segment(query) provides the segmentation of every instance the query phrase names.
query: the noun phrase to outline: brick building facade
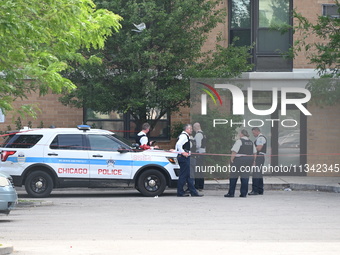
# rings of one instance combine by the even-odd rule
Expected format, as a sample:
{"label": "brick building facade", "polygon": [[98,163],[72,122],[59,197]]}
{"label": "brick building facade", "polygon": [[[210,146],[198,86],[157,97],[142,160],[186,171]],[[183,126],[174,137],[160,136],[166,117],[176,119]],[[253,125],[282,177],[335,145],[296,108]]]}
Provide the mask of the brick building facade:
{"label": "brick building facade", "polygon": [[[310,164],[308,165],[326,164],[330,167],[340,163],[339,160],[340,145],[337,141],[340,135],[339,127],[340,123],[339,112],[340,114],[340,104],[329,107],[319,107],[315,105],[308,104],[308,108],[312,115],[307,117],[303,126],[296,133],[300,135],[296,138],[300,151],[294,153],[301,154],[299,164]],[[316,77],[316,73],[306,57],[306,52],[301,52],[291,63],[287,62],[277,62],[277,65],[283,70],[267,70],[265,69],[280,58],[277,55],[266,52],[263,55],[260,46],[253,51],[255,68],[254,72],[245,73],[239,81],[244,81],[245,85],[244,90],[248,86],[260,87],[262,91],[270,90],[274,83],[284,87],[304,87],[312,77]],[[42,125],[45,127],[53,126],[60,127],[73,127],[84,122],[84,113],[83,109],[72,108],[63,106],[58,100],[58,95],[51,94],[41,97],[35,94],[30,94],[27,100],[21,101],[17,100],[14,104],[14,108],[18,108],[21,104],[34,103],[40,108],[37,119],[22,119],[22,124],[26,126],[30,120],[34,128]],[[268,33],[269,36],[271,31],[256,27],[243,28],[242,26],[233,25],[231,20],[233,16],[231,0],[224,0],[222,6],[228,9],[228,15],[225,24],[221,24],[213,30],[203,48],[203,50],[212,49],[216,43],[215,39],[217,34],[221,32],[226,41],[222,42],[226,45],[230,42],[233,33],[247,32],[249,30],[250,37],[253,41],[266,44],[266,42],[261,40],[262,33]],[[286,2],[290,10],[295,9],[313,23],[316,21],[318,15],[322,15],[322,9],[324,5],[335,3],[331,0],[287,0]],[[261,22],[261,8],[268,10],[273,0],[257,0],[255,1],[242,1],[251,5],[251,11],[260,10],[254,16],[256,22]],[[174,123],[186,123],[190,122],[190,108],[183,108],[180,112],[172,114],[170,118],[170,125]],[[8,114],[4,122],[0,123],[0,131],[6,131],[9,125],[12,129],[16,129],[14,121],[19,117]],[[159,145],[165,149],[173,148],[175,143],[175,139],[164,139],[159,141]],[[280,139],[280,134],[276,131],[268,130],[268,135]],[[300,35],[297,33],[288,38],[291,43],[299,38]],[[307,42],[315,42],[317,38],[309,37]],[[276,153],[280,153],[280,147],[273,146]],[[318,175],[318,173],[309,172],[308,175]],[[326,175],[340,175],[333,172]],[[276,164],[280,164],[280,159],[277,159]],[[249,18],[253,19],[253,15]]]}

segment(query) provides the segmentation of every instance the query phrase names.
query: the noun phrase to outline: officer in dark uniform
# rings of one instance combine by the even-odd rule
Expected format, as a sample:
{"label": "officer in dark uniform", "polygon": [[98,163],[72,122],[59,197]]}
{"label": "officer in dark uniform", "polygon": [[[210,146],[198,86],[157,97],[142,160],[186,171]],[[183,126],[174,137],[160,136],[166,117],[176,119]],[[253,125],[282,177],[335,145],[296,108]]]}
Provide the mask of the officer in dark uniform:
{"label": "officer in dark uniform", "polygon": [[183,131],[180,135],[176,144],[176,150],[178,154],[177,158],[180,166],[180,172],[178,181],[177,192],[177,196],[181,197],[188,196],[190,195],[184,191],[184,185],[187,183],[190,194],[195,197],[199,197],[204,196],[199,194],[194,186],[194,181],[192,177],[191,179],[190,172],[190,154],[191,156],[190,147],[190,136],[192,133],[192,127],[190,124],[186,124],[183,129]]}
{"label": "officer in dark uniform", "polygon": [[248,188],[249,178],[250,172],[256,158],[256,150],[253,142],[249,139],[249,135],[247,131],[243,129],[239,135],[241,139],[237,140],[232,148],[231,163],[231,170],[229,182],[229,190],[225,197],[234,197],[235,193],[236,185],[239,175],[241,179],[240,197],[246,197],[248,192]]}
{"label": "officer in dark uniform", "polygon": [[[196,134],[195,135],[194,140],[195,138],[196,150],[196,163],[195,165],[203,167],[205,163],[204,159],[204,155],[206,152],[206,145],[207,141],[206,136],[202,130],[201,127],[200,123],[196,122],[195,124],[194,122],[193,128]],[[204,177],[202,173],[195,173],[195,188],[201,191],[202,190],[204,189]]]}
{"label": "officer in dark uniform", "polygon": [[254,136],[256,139],[254,143],[257,151],[257,155],[256,159],[255,166],[252,176],[252,191],[247,195],[263,195],[264,191],[263,175],[262,171],[262,167],[264,163],[265,159],[265,156],[267,148],[267,140],[265,136],[263,135],[258,127],[255,127],[251,129]]}

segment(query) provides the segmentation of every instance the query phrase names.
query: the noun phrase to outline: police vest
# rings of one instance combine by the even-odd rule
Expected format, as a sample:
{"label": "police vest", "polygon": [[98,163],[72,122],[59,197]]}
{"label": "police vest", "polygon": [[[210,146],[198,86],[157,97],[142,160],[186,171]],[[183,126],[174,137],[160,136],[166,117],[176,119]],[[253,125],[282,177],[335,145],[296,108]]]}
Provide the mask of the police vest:
{"label": "police vest", "polygon": [[253,151],[253,142],[250,140],[240,139],[242,143],[238,152],[238,154],[252,155],[254,154]]}
{"label": "police vest", "polygon": [[185,133],[184,132],[180,134],[182,135],[183,134],[187,137],[187,141],[182,147],[185,152],[190,152],[190,146],[191,148],[190,140],[189,136]]}
{"label": "police vest", "polygon": [[[146,136],[146,134],[139,135],[137,134],[135,141],[139,146],[141,146],[141,142],[140,141],[142,137]],[[146,145],[149,145],[149,141],[148,144]]]}
{"label": "police vest", "polygon": [[264,137],[266,141],[265,144],[264,143],[260,151],[257,152],[257,154],[264,154],[266,153],[267,145],[267,140],[265,136],[263,135],[259,135],[255,141],[254,143],[256,147],[257,145],[257,139],[260,137]]}
{"label": "police vest", "polygon": [[[207,141],[206,136],[203,132],[204,131],[197,131],[197,133],[201,133],[203,137],[201,141],[201,147],[199,148],[205,149],[206,147],[206,139]],[[197,149],[199,149],[198,147]]]}

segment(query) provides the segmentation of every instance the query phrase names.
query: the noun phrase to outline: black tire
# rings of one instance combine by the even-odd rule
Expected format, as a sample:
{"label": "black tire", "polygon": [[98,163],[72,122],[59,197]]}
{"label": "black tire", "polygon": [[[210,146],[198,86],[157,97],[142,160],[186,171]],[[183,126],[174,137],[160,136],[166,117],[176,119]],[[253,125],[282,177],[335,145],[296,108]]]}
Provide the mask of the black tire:
{"label": "black tire", "polygon": [[25,187],[26,191],[30,197],[39,198],[48,197],[50,194],[53,188],[53,181],[51,176],[47,173],[43,171],[32,171],[27,177],[25,181]]}
{"label": "black tire", "polygon": [[159,171],[157,170],[151,169],[143,172],[139,177],[137,183],[138,190],[145,196],[149,196],[148,197],[161,195],[164,191],[166,187],[166,179],[164,175]]}

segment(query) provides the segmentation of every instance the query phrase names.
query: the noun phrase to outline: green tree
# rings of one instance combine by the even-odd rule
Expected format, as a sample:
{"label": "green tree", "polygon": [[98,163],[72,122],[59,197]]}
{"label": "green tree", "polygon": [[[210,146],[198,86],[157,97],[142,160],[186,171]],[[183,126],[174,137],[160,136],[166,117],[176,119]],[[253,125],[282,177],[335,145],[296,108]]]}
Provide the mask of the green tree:
{"label": "green tree", "polygon": [[[121,17],[105,9],[97,9],[92,0],[7,0],[2,2],[0,10],[0,109],[4,111],[12,110],[12,101],[18,98],[23,98],[32,91],[39,91],[42,95],[48,92],[59,93],[65,90],[69,91],[75,88],[74,83],[59,74],[68,68],[68,61],[84,62],[89,61],[98,62],[99,58],[93,58],[79,54],[78,50],[84,48],[88,50],[103,48],[106,38],[112,34],[113,30],[119,31]],[[24,110],[31,111],[31,107],[25,105]]]}
{"label": "green tree", "polygon": [[189,105],[189,78],[194,77],[229,77],[237,75],[248,68],[248,48],[224,48],[218,44],[214,52],[201,52],[202,47],[206,40],[209,32],[225,19],[225,10],[220,8],[221,1],[217,0],[152,0],[148,1],[136,0],[114,0],[106,1],[96,0],[97,5],[113,11],[119,11],[124,19],[120,32],[110,37],[105,49],[97,52],[104,60],[102,65],[88,65],[77,67],[76,71],[66,75],[79,87],[63,97],[62,102],[80,107],[86,107],[101,112],[117,111],[123,113],[130,113],[138,126],[147,121],[153,126],[164,115],[172,111],[178,111],[180,107]]}
{"label": "green tree", "polygon": [[[308,54],[307,57],[311,63],[316,65],[316,68],[322,79],[313,79],[307,86],[317,103],[323,105],[331,105],[339,102],[340,98],[340,83],[339,85],[340,70],[340,5],[338,1],[335,2],[338,10],[338,15],[332,16],[318,16],[317,22],[314,24],[309,21],[299,13],[295,12],[294,15],[298,22],[295,31],[301,33],[301,39],[296,41],[293,50],[293,54],[298,54],[301,50],[305,50]],[[319,40],[316,42],[308,43],[306,39],[311,36],[316,36]]]}

